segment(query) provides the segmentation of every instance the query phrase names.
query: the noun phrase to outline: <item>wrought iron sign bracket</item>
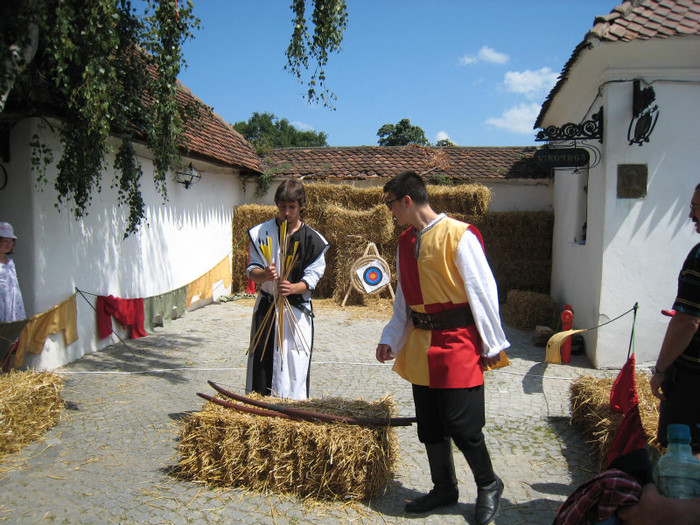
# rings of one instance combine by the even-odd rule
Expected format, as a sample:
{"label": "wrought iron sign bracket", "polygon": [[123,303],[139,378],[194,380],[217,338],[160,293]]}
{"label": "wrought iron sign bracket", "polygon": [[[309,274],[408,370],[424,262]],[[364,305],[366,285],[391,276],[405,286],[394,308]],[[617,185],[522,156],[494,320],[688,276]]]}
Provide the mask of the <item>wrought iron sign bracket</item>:
{"label": "wrought iron sign bracket", "polygon": [[535,139],[536,141],[557,142],[596,139],[603,142],[603,109],[602,105],[600,109],[596,114],[592,115],[591,119],[580,124],[571,123],[567,123],[560,127],[554,126],[550,126],[538,132]]}

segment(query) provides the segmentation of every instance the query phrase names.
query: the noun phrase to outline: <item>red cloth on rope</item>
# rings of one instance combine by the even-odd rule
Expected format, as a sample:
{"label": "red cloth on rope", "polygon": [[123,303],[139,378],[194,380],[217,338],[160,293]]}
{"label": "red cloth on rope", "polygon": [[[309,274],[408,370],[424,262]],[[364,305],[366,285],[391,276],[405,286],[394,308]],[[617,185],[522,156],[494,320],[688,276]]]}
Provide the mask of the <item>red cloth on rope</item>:
{"label": "red cloth on rope", "polygon": [[634,352],[628,359],[615,380],[611,390],[610,401],[610,408],[615,412],[627,413],[634,407],[638,405],[639,401],[638,394],[636,389],[635,358]]}
{"label": "red cloth on rope", "polygon": [[111,324],[112,315],[124,328],[131,327],[131,339],[143,337],[147,335],[144,328],[144,302],[143,298],[131,299],[123,299],[109,295],[108,297],[98,295],[96,303],[98,332],[99,339],[108,337],[113,332]]}
{"label": "red cloth on rope", "polygon": [[612,463],[616,458],[634,450],[645,448],[648,440],[642,424],[638,406],[639,399],[636,387],[635,354],[632,353],[618,375],[611,389],[610,404],[611,411],[623,413],[623,419],[615,433],[608,455],[608,464]]}

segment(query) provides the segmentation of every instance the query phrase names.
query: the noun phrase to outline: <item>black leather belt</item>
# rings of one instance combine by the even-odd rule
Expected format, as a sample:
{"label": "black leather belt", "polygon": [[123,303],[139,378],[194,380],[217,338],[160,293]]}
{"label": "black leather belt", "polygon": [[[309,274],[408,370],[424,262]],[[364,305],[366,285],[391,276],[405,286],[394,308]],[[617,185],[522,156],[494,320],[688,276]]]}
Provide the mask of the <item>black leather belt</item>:
{"label": "black leather belt", "polygon": [[462,307],[429,314],[419,313],[411,310],[411,318],[415,328],[426,330],[443,330],[469,326],[475,323],[472,312],[468,305]]}

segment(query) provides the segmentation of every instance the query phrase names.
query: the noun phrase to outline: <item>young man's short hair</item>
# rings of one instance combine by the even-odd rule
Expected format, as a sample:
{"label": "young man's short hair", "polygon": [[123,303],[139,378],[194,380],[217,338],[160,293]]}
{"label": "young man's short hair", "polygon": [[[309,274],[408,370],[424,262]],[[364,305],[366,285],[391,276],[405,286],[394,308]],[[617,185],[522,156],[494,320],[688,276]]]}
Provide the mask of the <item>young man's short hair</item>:
{"label": "young man's short hair", "polygon": [[417,204],[428,204],[429,200],[427,188],[425,183],[421,177],[415,171],[409,170],[400,173],[386,183],[383,189],[385,193],[392,192],[396,198],[400,199],[407,195]]}
{"label": "young man's short hair", "polygon": [[276,190],[274,199],[276,204],[283,202],[298,202],[300,208],[304,208],[306,203],[306,196],[303,184],[297,180],[293,179],[287,179],[280,184]]}

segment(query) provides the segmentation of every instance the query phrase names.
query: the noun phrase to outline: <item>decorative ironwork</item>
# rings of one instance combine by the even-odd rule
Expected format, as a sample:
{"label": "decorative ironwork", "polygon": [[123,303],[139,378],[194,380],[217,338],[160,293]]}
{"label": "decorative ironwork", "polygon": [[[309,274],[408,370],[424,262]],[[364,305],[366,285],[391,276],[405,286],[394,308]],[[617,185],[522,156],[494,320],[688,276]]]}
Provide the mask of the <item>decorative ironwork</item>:
{"label": "decorative ironwork", "polygon": [[641,88],[641,84],[640,80],[634,80],[633,85],[633,99],[632,110],[633,116],[629,124],[627,136],[630,145],[637,144],[640,146],[645,142],[649,142],[649,138],[656,124],[659,114],[659,109],[657,105],[651,106],[655,99],[655,93],[652,86]]}
{"label": "decorative ironwork", "polygon": [[580,124],[568,123],[560,127],[554,126],[550,126],[538,132],[535,139],[537,141],[545,141],[552,142],[597,139],[601,142],[603,141],[603,107],[601,107],[597,114],[592,115],[591,119]]}

